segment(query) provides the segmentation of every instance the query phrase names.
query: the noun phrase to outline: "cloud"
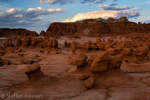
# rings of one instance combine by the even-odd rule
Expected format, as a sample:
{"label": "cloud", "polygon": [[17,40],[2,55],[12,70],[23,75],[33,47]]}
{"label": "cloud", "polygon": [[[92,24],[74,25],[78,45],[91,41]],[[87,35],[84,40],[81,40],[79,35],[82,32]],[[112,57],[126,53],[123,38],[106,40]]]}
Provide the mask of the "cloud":
{"label": "cloud", "polygon": [[117,2],[119,0],[113,0],[113,2]]}
{"label": "cloud", "polygon": [[[68,3],[68,2],[71,3],[75,1],[81,1],[79,0],[40,0],[40,3],[45,3],[53,5],[54,4],[60,4],[60,6],[61,6]],[[96,4],[106,2],[104,1],[109,1],[107,0],[82,0],[81,3],[83,4],[88,3],[92,3]],[[113,0],[113,2],[114,2],[118,0]]]}
{"label": "cloud", "polygon": [[33,20],[32,19],[31,23],[37,22],[45,19],[46,18],[41,18]]}
{"label": "cloud", "polygon": [[[0,0],[1,1],[9,2],[13,2],[13,0]],[[34,0],[30,0],[28,1],[32,1]]]}
{"label": "cloud", "polygon": [[12,2],[14,0],[0,0],[1,1],[3,1],[8,2],[8,1]]}
{"label": "cloud", "polygon": [[61,5],[67,4],[67,2],[71,3],[75,1],[78,1],[76,0],[40,0],[40,3],[45,3],[53,5],[53,4],[57,4],[57,3]]}
{"label": "cloud", "polygon": [[109,6],[114,6],[119,5],[114,3]]}
{"label": "cloud", "polygon": [[85,13],[79,13],[72,18],[71,19],[67,19],[64,21],[62,22],[73,22],[79,20],[88,19],[101,18],[99,17],[104,18],[106,18],[104,19],[111,17],[115,18],[119,18],[123,16],[125,16],[129,18],[138,17],[140,16],[140,13],[137,11],[118,11],[106,10],[102,10],[100,11],[96,11]]}
{"label": "cloud", "polygon": [[22,11],[23,10],[19,9],[12,8],[10,9],[5,12],[0,12],[0,19],[6,18],[10,18],[11,16],[16,15],[22,13]]}
{"label": "cloud", "polygon": [[18,26],[23,25],[23,26],[32,24],[39,21],[46,19],[44,18],[37,18],[40,17],[42,15],[46,15],[60,13],[65,12],[64,10],[63,12],[60,8],[52,9],[43,9],[42,7],[39,7],[35,8],[30,8],[25,11],[25,10],[18,9],[12,8],[4,12],[0,12],[0,26]]}
{"label": "cloud", "polygon": [[60,13],[64,12],[66,11],[62,11],[60,8],[52,9],[48,9],[46,10],[41,7],[36,7],[38,8],[31,8],[27,9],[27,10],[23,15],[26,17],[34,18],[37,17],[41,15],[46,15]]}
{"label": "cloud", "polygon": [[104,18],[106,18],[104,19],[111,17],[115,18],[119,18],[123,16],[125,16],[129,18],[139,17],[140,16],[140,12],[136,11],[130,11],[128,10],[134,8],[132,7],[126,7],[128,6],[121,7],[117,6],[103,5],[98,6],[100,7],[100,11],[96,11],[85,13],[79,13],[72,18],[71,19],[67,19],[64,21],[62,22],[74,22],[78,20],[88,19],[101,18],[99,17]]}
{"label": "cloud", "polygon": [[84,3],[82,4],[87,3],[96,3],[94,4],[102,3],[108,0],[84,0],[80,3]]}
{"label": "cloud", "polygon": [[101,5],[99,6],[101,10],[128,10],[132,8],[134,7],[132,7],[125,6],[121,7],[117,6],[105,5]]}

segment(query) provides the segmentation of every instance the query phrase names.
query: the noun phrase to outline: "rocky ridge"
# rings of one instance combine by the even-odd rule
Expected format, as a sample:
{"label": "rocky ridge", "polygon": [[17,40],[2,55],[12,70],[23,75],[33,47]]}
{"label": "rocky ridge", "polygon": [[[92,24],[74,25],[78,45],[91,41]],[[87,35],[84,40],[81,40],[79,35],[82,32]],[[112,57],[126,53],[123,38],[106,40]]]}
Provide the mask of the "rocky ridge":
{"label": "rocky ridge", "polygon": [[[150,33],[150,24],[147,24],[143,23],[143,24],[139,22],[137,25],[137,23],[128,21],[129,20],[125,17],[122,17],[118,19],[110,18],[109,18],[106,20],[101,18],[95,19],[87,19],[79,21],[66,23],[58,22],[51,23],[51,24],[45,33],[44,35],[42,31],[42,34],[40,35],[53,36],[62,36],[77,35],[81,35],[94,36],[99,36],[116,35],[121,35],[133,33]],[[87,29],[88,31],[88,33],[86,35],[85,32]]]}
{"label": "rocky ridge", "polygon": [[20,28],[16,29],[4,28],[0,28],[0,37],[6,37],[18,35],[19,36],[38,36],[38,35],[35,31],[31,31],[24,29]]}

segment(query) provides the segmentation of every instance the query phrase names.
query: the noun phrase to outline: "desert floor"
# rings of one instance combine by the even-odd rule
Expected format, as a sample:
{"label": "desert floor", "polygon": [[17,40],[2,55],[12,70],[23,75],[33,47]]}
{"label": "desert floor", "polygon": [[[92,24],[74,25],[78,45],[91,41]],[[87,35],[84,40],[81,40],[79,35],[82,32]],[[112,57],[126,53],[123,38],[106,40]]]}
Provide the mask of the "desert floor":
{"label": "desert floor", "polygon": [[[91,41],[95,42],[96,38],[88,37],[83,37],[80,39],[70,39],[66,37],[61,37],[63,38],[58,39],[59,44],[58,46],[62,53],[58,54],[53,54],[53,48],[33,48],[19,47],[19,49],[22,49],[22,52],[8,53],[4,55],[0,55],[0,58],[10,61],[11,65],[5,65],[0,68],[0,100],[31,100],[46,100],[150,100],[150,60],[133,67],[127,66],[124,61],[122,64],[121,69],[124,73],[123,75],[118,71],[112,71],[105,73],[105,75],[100,76],[99,80],[94,83],[94,87],[91,89],[86,89],[83,81],[79,80],[79,78],[83,73],[78,74],[73,73],[77,67],[72,64],[73,58],[74,60],[75,55],[72,55],[72,52],[69,47],[64,47],[64,40],[71,41],[76,41],[82,43],[90,40]],[[41,78],[37,79],[36,81],[31,83],[27,82],[27,77],[24,72],[25,67],[29,64],[23,64],[22,61],[30,62],[28,61],[37,62],[41,65],[41,71],[48,76]],[[77,48],[76,53],[82,52],[88,56],[95,55],[105,52],[101,50],[96,50],[86,51],[78,49]],[[2,46],[5,40],[6,39],[0,39],[0,45]],[[28,95],[35,95],[39,97],[31,97]],[[39,57],[34,57],[37,53]],[[1,50],[0,52],[4,52],[6,50]],[[20,53],[24,55],[25,56],[20,56]],[[47,53],[48,50],[51,53]],[[41,50],[42,52],[38,52]]]}

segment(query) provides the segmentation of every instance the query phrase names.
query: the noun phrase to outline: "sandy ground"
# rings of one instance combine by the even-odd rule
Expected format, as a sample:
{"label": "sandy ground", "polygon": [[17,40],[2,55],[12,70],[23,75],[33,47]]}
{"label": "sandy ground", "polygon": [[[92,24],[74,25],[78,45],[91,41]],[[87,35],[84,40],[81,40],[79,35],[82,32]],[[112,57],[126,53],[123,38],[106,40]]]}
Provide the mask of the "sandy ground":
{"label": "sandy ground", "polygon": [[[11,65],[5,65],[0,68],[0,100],[31,100],[46,100],[150,100],[150,61],[140,65],[136,66],[128,66],[124,61],[120,69],[125,73],[122,77],[118,72],[109,72],[103,77],[108,77],[103,79],[101,75],[100,80],[96,81],[94,86],[91,90],[86,89],[84,84],[79,78],[81,74],[75,74],[71,73],[76,69],[76,66],[72,65],[72,61],[75,56],[71,54],[70,48],[64,46],[64,40],[68,40],[69,42],[74,41],[81,43],[85,42],[91,40],[89,41],[95,42],[96,38],[89,38],[73,39],[69,39],[65,37],[61,37],[63,38],[58,39],[59,43],[59,48],[61,48],[61,54],[53,54],[53,50],[49,48],[41,49],[39,48],[33,49],[21,47],[24,52],[20,52],[25,55],[22,57],[18,55],[20,53],[10,53],[0,56],[0,58],[11,61]],[[21,60],[38,62],[41,66],[41,71],[48,76],[47,77],[41,78],[32,83],[26,82],[27,78],[24,72],[24,70],[27,64],[21,64]],[[96,55],[104,51],[96,50],[86,52],[81,50],[76,50],[77,55],[80,52],[84,52],[88,57],[92,55]],[[0,45],[3,45],[4,39],[0,39]],[[44,52],[40,54],[39,50],[44,50]],[[49,49],[51,52],[50,54],[46,54]],[[40,57],[34,57],[37,53]],[[36,96],[37,97],[33,97],[33,95]]]}

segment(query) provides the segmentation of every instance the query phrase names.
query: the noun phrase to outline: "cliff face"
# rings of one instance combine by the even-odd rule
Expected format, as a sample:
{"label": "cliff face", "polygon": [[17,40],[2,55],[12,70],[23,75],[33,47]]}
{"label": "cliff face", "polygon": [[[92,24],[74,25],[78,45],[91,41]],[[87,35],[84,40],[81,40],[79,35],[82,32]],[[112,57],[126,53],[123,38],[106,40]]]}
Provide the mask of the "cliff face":
{"label": "cliff face", "polygon": [[14,29],[4,28],[0,28],[0,37],[8,37],[17,35],[24,36],[38,36],[38,35],[35,31],[31,31],[24,29]]}
{"label": "cliff face", "polygon": [[89,36],[99,36],[104,35],[117,34],[115,35],[121,34],[138,33],[150,33],[150,24],[143,24],[139,23],[137,24],[133,22],[129,22],[127,18],[126,17],[122,17],[118,19],[109,18],[106,20],[101,18],[95,19],[88,19],[71,23],[60,23],[56,22],[51,24],[47,30],[45,34],[45,35],[50,36],[54,36],[59,35],[63,36],[79,34],[84,35],[84,30],[86,30],[86,29],[90,31],[88,35]]}

